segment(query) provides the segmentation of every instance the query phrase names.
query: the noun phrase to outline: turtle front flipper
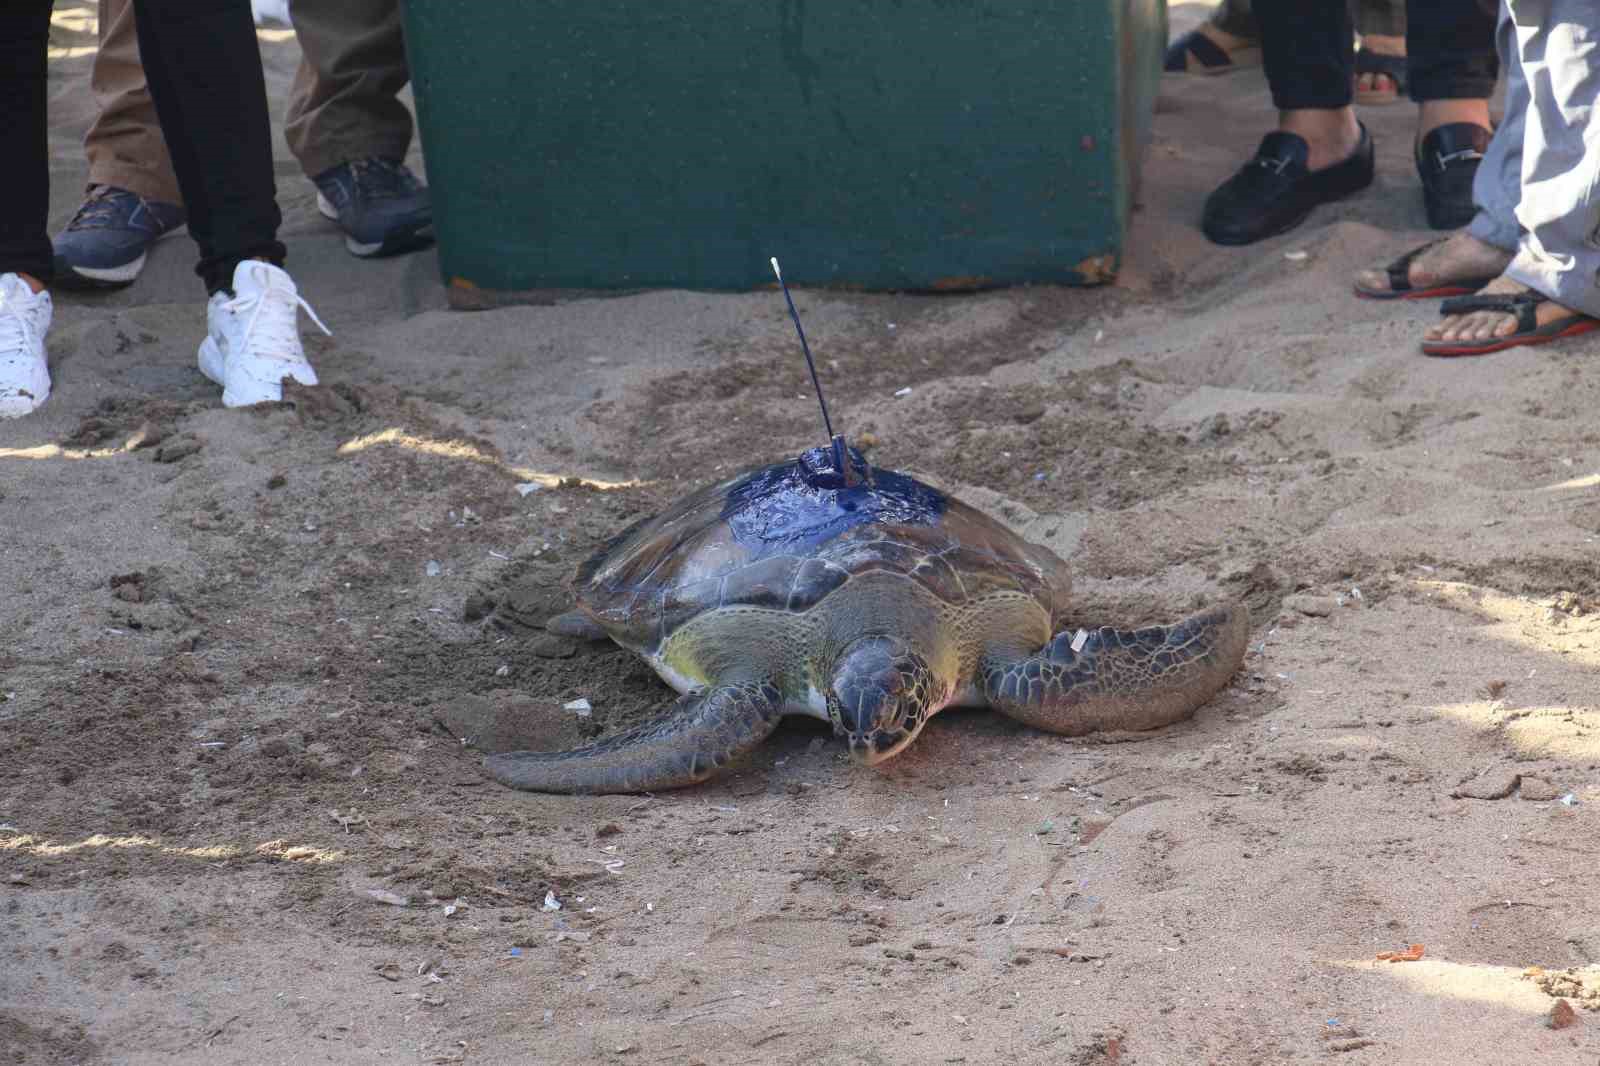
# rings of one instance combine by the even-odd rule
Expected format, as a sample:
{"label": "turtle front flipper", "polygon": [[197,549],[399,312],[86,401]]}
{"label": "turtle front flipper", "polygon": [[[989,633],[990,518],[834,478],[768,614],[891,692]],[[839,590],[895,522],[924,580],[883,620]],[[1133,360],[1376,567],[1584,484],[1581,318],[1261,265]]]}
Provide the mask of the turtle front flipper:
{"label": "turtle front flipper", "polygon": [[732,760],[757,746],[774,731],[782,715],[783,697],[773,685],[765,682],[741,682],[714,686],[683,695],[665,713],[640,726],[577,749],[555,752],[509,752],[489,756],[483,764],[490,775],[502,784],[522,790],[557,793],[604,794],[653,791],[681,787],[703,781]]}
{"label": "turtle front flipper", "polygon": [[1232,679],[1242,662],[1249,634],[1249,616],[1243,605],[1209,609],[1172,625],[1125,631],[1103,628],[1088,632],[1079,650],[1073,651],[1074,631],[1062,632],[1038,654],[1019,660],[986,662],[981,683],[990,706],[1007,716],[1048,731],[1075,736],[1101,730],[1151,730],[1188,717]]}

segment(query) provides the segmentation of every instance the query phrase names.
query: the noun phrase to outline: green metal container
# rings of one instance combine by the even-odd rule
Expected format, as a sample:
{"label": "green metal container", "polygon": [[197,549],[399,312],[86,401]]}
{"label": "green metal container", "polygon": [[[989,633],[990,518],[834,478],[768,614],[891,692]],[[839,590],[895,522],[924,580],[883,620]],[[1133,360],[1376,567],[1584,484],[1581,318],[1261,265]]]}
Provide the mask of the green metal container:
{"label": "green metal container", "polygon": [[791,284],[869,289],[966,289],[1027,282],[1101,283],[1115,278],[1155,96],[1166,29],[1164,0],[697,0],[589,0],[585,3],[405,0],[406,26],[419,123],[434,202],[442,271],[459,306],[482,305],[527,290],[558,288],[746,289],[772,283],[768,257],[779,256]]}

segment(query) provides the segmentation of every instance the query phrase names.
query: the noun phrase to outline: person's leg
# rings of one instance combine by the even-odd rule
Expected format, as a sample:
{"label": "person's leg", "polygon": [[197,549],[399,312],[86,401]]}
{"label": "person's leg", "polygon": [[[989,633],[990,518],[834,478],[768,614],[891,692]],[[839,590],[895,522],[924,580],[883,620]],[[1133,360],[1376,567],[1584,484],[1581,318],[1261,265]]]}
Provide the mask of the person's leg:
{"label": "person's leg", "polygon": [[[1490,138],[1472,179],[1472,198],[1476,211],[1466,228],[1443,241],[1422,248],[1390,266],[1361,271],[1356,280],[1357,294],[1381,298],[1402,291],[1414,299],[1434,295],[1454,295],[1479,289],[1507,268],[1518,245],[1521,230],[1515,212],[1522,193],[1521,171],[1529,88],[1518,57],[1515,28],[1502,2],[1494,37],[1498,56],[1497,66],[1503,65],[1507,80],[1504,119]],[[1413,5],[1414,24],[1430,25],[1431,13],[1420,13]],[[1440,6],[1456,10],[1459,0],[1442,0]]]}
{"label": "person's leg", "polygon": [[1408,0],[1405,37],[1408,60],[1409,95],[1423,107],[1419,135],[1425,135],[1437,122],[1430,123],[1429,104],[1457,101],[1483,106],[1481,113],[1475,110],[1471,116],[1487,125],[1487,102],[1495,86],[1500,66],[1496,50],[1496,16],[1473,0]]}
{"label": "person's leg", "polygon": [[351,160],[373,157],[404,160],[413,134],[413,117],[397,95],[409,81],[399,0],[291,0],[290,13],[303,56],[294,81],[286,113],[285,140],[309,178]]}
{"label": "person's leg", "polygon": [[190,229],[202,256],[197,270],[212,296],[208,304],[208,335],[199,350],[200,370],[223,387],[223,404],[230,406],[280,400],[285,377],[313,386],[318,380],[304,354],[297,327],[298,308],[305,305],[288,274],[280,268],[286,252],[276,235],[281,216],[276,201],[265,85],[249,0],[219,0],[200,6],[181,0],[135,0],[140,49],[149,84],[190,216]]}
{"label": "person's leg", "polygon": [[90,70],[90,87],[100,110],[84,139],[91,186],[108,186],[129,191],[148,201],[181,205],[181,195],[141,62],[132,0],[99,0],[99,47]]}
{"label": "person's leg", "polygon": [[1478,211],[1466,232],[1486,244],[1514,254],[1520,241],[1521,226],[1517,219],[1517,209],[1522,197],[1522,173],[1527,117],[1531,102],[1531,92],[1517,44],[1517,33],[1506,0],[1500,0],[1495,35],[1497,58],[1506,75],[1504,114],[1474,177],[1473,198]]}
{"label": "person's leg", "polygon": [[1262,34],[1263,62],[1275,106],[1280,110],[1279,131],[1301,136],[1308,144],[1308,168],[1314,171],[1348,158],[1362,136],[1352,108],[1353,32],[1349,11],[1341,0],[1258,0],[1254,10]]}
{"label": "person's leg", "polygon": [[264,81],[249,0],[192,5],[176,0],[134,0],[139,44],[147,79],[190,218],[190,231],[202,255],[197,271],[212,294],[225,287],[234,267],[240,260],[257,258],[280,264],[286,253],[276,234],[282,218],[275,200],[271,140]]}
{"label": "person's leg", "polygon": [[40,281],[51,280],[52,258],[46,227],[49,204],[49,181],[46,107],[47,47],[51,10],[50,2],[19,0],[0,5],[0,78],[5,104],[0,110],[0,160],[4,160],[4,195],[0,197],[0,274],[25,274]]}
{"label": "person's leg", "polygon": [[68,225],[54,240],[56,282],[62,287],[85,288],[117,287],[131,283],[141,271],[150,245],[181,227],[185,219],[181,198],[139,56],[132,0],[99,0],[99,47],[91,66],[90,87],[101,109],[84,140],[90,168],[88,195]]}
{"label": "person's leg", "polygon": [[286,142],[318,189],[318,210],[345,231],[347,249],[361,257],[396,254],[425,246],[433,241],[430,193],[403,164],[414,129],[410,113],[396,96],[409,79],[398,0],[293,0],[291,14],[303,54],[290,97],[285,130]]}
{"label": "person's leg", "polygon": [[1420,106],[1415,154],[1429,225],[1436,229],[1456,229],[1468,224],[1475,214],[1471,187],[1492,133],[1488,104],[1500,67],[1494,51],[1496,19],[1473,0],[1409,0],[1409,93]]}
{"label": "person's leg", "polygon": [[1247,244],[1295,227],[1318,204],[1341,198],[1369,185],[1373,175],[1373,143],[1351,108],[1353,41],[1350,14],[1342,0],[1257,0],[1254,10],[1262,34],[1263,62],[1279,116],[1278,130],[1263,139],[1253,160],[1207,198],[1201,225],[1208,238],[1220,244]]}
{"label": "person's leg", "polygon": [[1357,0],[1352,4],[1355,29],[1360,38],[1360,48],[1355,57],[1356,97],[1358,102],[1371,104],[1392,102],[1398,99],[1401,85],[1407,81],[1407,3],[1403,0]]}
{"label": "person's leg", "polygon": [[5,160],[0,199],[0,417],[17,417],[30,413],[46,400],[50,387],[43,337],[51,322],[51,301],[43,285],[51,278],[52,258],[46,228],[49,199],[48,148],[46,114],[47,48],[51,9],[48,0],[15,0],[0,6],[0,99],[0,159]]}
{"label": "person's leg", "polygon": [[1478,294],[1523,303],[1529,295],[1546,300],[1519,315],[1515,308],[1467,308],[1429,329],[1424,348],[1434,354],[1455,354],[1454,346],[1482,348],[1534,326],[1562,336],[1596,327],[1600,312],[1600,290],[1594,282],[1600,271],[1600,248],[1593,243],[1595,220],[1600,205],[1593,175],[1600,171],[1600,131],[1588,121],[1600,92],[1600,29],[1592,25],[1592,8],[1578,0],[1515,0],[1509,4],[1522,78],[1528,91],[1520,175],[1521,195],[1514,212],[1523,230],[1516,255],[1502,276]]}

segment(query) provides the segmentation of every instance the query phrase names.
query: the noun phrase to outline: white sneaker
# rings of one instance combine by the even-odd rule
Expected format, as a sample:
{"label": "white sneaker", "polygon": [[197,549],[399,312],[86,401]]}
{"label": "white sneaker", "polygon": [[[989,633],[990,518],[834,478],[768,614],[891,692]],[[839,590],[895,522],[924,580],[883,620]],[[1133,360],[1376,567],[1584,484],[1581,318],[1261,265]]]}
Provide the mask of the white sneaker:
{"label": "white sneaker", "polygon": [[247,260],[238,263],[232,281],[232,296],[225,291],[212,295],[207,308],[208,335],[198,350],[199,369],[207,378],[223,386],[223,404],[230,407],[282,400],[282,380],[287,377],[310,387],[319,382],[303,351],[297,324],[297,309],[303,306],[317,326],[331,336],[330,332],[299,294],[290,276],[281,269],[263,261]]}
{"label": "white sneaker", "polygon": [[0,274],[0,417],[13,418],[29,414],[45,402],[51,388],[44,340],[52,319],[53,305],[49,292],[34,293],[29,285],[16,273]]}

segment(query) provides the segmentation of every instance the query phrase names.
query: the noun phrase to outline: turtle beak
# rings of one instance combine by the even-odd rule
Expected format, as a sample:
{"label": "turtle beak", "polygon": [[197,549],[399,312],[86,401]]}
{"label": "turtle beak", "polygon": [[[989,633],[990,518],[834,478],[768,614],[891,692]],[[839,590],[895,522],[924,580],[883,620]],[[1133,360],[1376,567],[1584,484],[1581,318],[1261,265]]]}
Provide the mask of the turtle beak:
{"label": "turtle beak", "polygon": [[850,757],[857,765],[874,766],[889,759],[905,748],[914,737],[910,730],[879,730],[869,733],[847,733]]}

